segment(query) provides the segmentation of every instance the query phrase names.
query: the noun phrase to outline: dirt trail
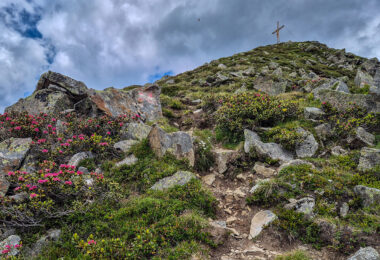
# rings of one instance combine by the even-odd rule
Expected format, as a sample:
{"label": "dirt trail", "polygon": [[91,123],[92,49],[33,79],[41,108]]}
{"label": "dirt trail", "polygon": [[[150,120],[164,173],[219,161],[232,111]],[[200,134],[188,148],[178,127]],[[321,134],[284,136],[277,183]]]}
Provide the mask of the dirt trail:
{"label": "dirt trail", "polygon": [[211,259],[219,260],[256,259],[275,259],[275,257],[290,251],[300,249],[306,251],[314,259],[322,260],[333,259],[346,259],[345,257],[337,255],[333,252],[326,249],[319,251],[315,250],[309,245],[305,245],[298,241],[294,241],[290,242],[286,239],[273,228],[267,228],[262,231],[258,238],[254,240],[247,239],[250,231],[250,227],[253,216],[264,208],[248,206],[246,203],[246,198],[253,184],[260,177],[249,172],[240,174],[233,181],[221,174],[214,172],[215,180],[211,183],[203,176],[204,185],[208,187],[213,193],[219,203],[218,205],[216,221],[225,221],[227,228],[231,228],[231,233],[225,243],[211,252]]}

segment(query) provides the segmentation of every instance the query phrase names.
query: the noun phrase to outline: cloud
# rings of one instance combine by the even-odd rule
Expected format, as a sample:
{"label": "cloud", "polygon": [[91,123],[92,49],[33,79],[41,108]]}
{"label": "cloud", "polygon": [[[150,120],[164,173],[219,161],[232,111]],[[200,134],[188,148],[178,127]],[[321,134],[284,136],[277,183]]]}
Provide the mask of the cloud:
{"label": "cloud", "polygon": [[88,87],[102,89],[110,86],[121,87],[133,84],[143,84],[169,72],[176,74],[196,67],[208,61],[263,45],[275,43],[275,36],[271,34],[278,20],[286,26],[281,32],[281,41],[294,41],[317,40],[335,48],[344,48],[357,54],[369,57],[380,56],[380,38],[379,34],[380,20],[377,15],[380,9],[380,2],[375,0],[362,1],[352,0],[313,0],[275,0],[269,1],[249,0],[210,0],[206,1],[192,0],[91,0],[2,0],[0,4],[0,91],[0,110],[14,102],[26,92],[32,92],[40,74],[48,69],[62,73],[85,82]]}

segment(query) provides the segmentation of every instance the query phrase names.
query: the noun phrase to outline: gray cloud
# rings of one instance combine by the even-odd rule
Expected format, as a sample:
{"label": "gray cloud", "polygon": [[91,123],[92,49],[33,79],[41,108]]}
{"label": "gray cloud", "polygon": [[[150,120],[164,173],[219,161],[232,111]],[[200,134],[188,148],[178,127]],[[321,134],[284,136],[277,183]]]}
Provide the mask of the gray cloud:
{"label": "gray cloud", "polygon": [[144,84],[151,75],[171,71],[178,73],[188,70],[214,59],[275,42],[275,38],[271,33],[275,28],[276,20],[286,25],[281,34],[281,41],[294,41],[317,40],[335,48],[345,48],[360,55],[369,57],[380,56],[380,38],[377,34],[380,26],[380,19],[377,15],[380,10],[380,2],[375,0],[364,1],[356,0],[290,0],[261,1],[257,0],[146,0],[142,1],[136,0],[61,0],[57,1],[43,0],[2,0],[0,4],[0,90],[0,110],[14,102],[26,92],[32,92],[40,74],[47,69],[54,70],[85,82],[90,87],[101,89],[110,86],[121,87],[131,84]]}

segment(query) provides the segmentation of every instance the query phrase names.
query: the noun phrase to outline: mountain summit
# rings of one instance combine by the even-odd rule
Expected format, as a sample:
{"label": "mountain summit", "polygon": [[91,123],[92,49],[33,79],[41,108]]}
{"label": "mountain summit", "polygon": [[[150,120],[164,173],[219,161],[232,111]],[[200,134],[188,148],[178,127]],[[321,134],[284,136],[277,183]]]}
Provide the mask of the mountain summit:
{"label": "mountain summit", "polygon": [[193,70],[174,76],[166,76],[152,84],[128,86],[122,89],[108,88],[101,91],[88,88],[86,84],[56,72],[47,72],[42,75],[33,94],[9,107],[0,117],[0,247],[3,258],[38,259],[76,258],[85,259],[299,259],[380,259],[380,63],[376,58],[368,59],[315,42],[290,42],[260,47],[250,51],[212,61]]}

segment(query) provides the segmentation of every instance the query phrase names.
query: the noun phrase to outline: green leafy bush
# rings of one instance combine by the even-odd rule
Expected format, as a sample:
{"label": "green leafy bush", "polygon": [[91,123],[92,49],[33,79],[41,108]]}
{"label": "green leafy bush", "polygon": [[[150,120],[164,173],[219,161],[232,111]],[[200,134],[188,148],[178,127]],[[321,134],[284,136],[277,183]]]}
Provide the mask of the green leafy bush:
{"label": "green leafy bush", "polygon": [[297,133],[296,129],[292,128],[287,128],[279,126],[277,126],[263,133],[264,139],[267,142],[271,142],[280,143],[284,148],[289,150],[291,151],[295,150],[296,142],[303,138],[302,134],[298,133]]}
{"label": "green leafy bush", "polygon": [[226,97],[221,101],[222,105],[216,113],[217,128],[223,133],[226,140],[232,142],[236,142],[241,140],[243,136],[243,130],[246,128],[252,129],[256,126],[271,126],[279,122],[283,122],[284,120],[296,117],[298,112],[298,106],[296,102],[292,101],[287,101],[281,100],[275,97],[271,97],[267,95],[263,95],[258,93],[245,93],[233,95]]}

